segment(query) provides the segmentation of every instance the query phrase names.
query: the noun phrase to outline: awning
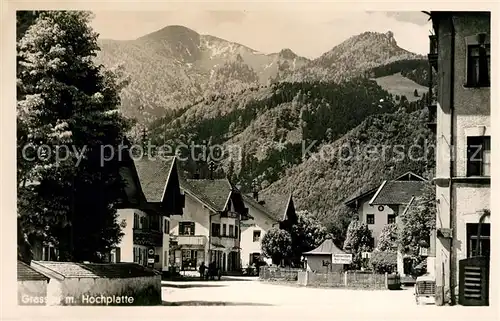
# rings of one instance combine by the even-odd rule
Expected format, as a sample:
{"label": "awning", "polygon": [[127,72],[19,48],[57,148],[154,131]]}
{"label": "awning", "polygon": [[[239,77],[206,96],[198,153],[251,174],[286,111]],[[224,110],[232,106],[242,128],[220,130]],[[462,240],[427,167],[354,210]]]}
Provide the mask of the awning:
{"label": "awning", "polygon": [[225,248],[225,247],[219,244],[210,243],[212,244],[210,245],[216,248]]}

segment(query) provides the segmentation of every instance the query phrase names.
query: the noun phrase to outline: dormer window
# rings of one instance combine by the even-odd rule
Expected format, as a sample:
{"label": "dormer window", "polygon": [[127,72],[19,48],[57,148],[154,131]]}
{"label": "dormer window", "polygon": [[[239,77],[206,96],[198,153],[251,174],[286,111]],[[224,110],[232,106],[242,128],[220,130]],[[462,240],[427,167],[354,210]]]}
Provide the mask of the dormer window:
{"label": "dormer window", "polygon": [[466,87],[490,87],[490,74],[491,70],[490,65],[490,45],[486,35],[484,34],[479,34],[479,35],[466,38],[467,50],[467,54]]}

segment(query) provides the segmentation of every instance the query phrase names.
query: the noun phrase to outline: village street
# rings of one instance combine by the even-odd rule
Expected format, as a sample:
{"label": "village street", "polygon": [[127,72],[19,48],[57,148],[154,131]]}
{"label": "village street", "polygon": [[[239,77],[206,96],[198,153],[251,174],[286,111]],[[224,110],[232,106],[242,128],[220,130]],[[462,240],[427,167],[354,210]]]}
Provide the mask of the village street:
{"label": "village street", "polygon": [[[252,307],[258,311],[264,311],[268,307],[286,307],[288,311],[295,311],[296,315],[306,313],[312,318],[311,312],[316,318],[316,312],[324,316],[324,312],[345,316],[353,316],[377,318],[395,318],[399,319],[412,316],[416,318],[436,316],[438,307],[434,305],[416,305],[411,287],[398,291],[378,290],[380,291],[360,290],[307,288],[290,285],[281,285],[261,282],[256,278],[223,277],[222,281],[190,281],[184,282],[162,281],[162,297],[164,306],[235,306],[241,308]],[[456,306],[447,308],[446,319],[466,319],[473,316],[471,310]]]}
{"label": "village street", "polygon": [[399,291],[374,291],[307,288],[290,285],[283,285],[260,282],[257,278],[225,277],[220,281],[194,281],[180,282],[162,281],[162,299],[166,305],[195,305],[208,306],[212,305],[242,306],[246,305],[259,306],[333,306],[342,309],[349,309],[352,302],[360,301],[366,303],[365,307],[386,309],[396,306],[415,306],[415,301],[411,290],[407,289]]}

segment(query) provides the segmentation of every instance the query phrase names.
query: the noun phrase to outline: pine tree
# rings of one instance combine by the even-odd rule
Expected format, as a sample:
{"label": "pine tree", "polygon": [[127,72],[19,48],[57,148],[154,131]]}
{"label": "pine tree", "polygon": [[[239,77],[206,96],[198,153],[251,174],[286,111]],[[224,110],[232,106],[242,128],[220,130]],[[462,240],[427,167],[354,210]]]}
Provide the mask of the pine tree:
{"label": "pine tree", "polygon": [[[18,217],[22,239],[33,241],[51,242],[58,247],[61,260],[96,261],[114,245],[118,243],[122,234],[114,205],[120,195],[122,186],[118,171],[117,157],[112,158],[110,153],[102,153],[109,144],[116,153],[126,131],[130,127],[128,121],[118,112],[120,87],[125,84],[118,82],[118,76],[112,72],[94,64],[93,60],[98,50],[97,35],[88,25],[91,13],[79,11],[40,11],[17,44],[18,54],[18,92],[17,113],[18,135]],[[36,151],[42,151],[37,157]]]}

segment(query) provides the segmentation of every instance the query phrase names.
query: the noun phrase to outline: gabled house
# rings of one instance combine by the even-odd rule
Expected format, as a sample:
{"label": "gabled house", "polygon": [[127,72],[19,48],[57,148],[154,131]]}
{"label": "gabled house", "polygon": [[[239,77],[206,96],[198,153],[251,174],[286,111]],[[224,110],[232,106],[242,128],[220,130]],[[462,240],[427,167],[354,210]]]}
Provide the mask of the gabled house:
{"label": "gabled house", "polygon": [[397,177],[393,180],[384,180],[377,188],[371,189],[357,196],[346,201],[344,204],[352,209],[357,213],[357,219],[366,224],[371,231],[374,238],[374,247],[377,246],[379,236],[386,225],[396,223],[398,215],[404,211],[413,196],[421,195],[426,179],[412,172],[407,172]]}
{"label": "gabled house", "polygon": [[174,218],[171,222],[170,229],[172,240],[170,263],[181,270],[196,270],[203,262],[206,266],[213,261],[223,272],[240,270],[241,266],[240,252],[241,222],[248,219],[248,210],[245,206],[240,191],[227,179],[181,179],[181,188],[185,195],[185,205],[183,218]]}
{"label": "gabled house", "polygon": [[262,254],[261,243],[264,236],[271,228],[278,226],[279,220],[265,205],[265,201],[258,199],[258,193],[254,193],[253,195],[243,195],[243,200],[245,205],[248,209],[250,218],[249,220],[241,224],[241,259],[243,267],[250,266],[255,263],[257,264],[261,261],[271,263],[270,259],[265,259]]}
{"label": "gabled house", "polygon": [[293,224],[297,223],[297,216],[292,194],[279,197],[275,195],[271,198],[259,198],[258,192],[255,192],[251,195],[243,195],[245,206],[249,209],[250,219],[242,225],[241,239],[242,257],[242,262],[243,266],[251,265],[260,261],[271,263],[271,259],[263,257],[261,248],[263,236],[272,228],[277,228],[289,231]]}
{"label": "gabled house", "polygon": [[[357,219],[366,224],[372,233],[375,249],[378,244],[378,240],[384,227],[389,224],[401,224],[400,216],[408,210],[412,204],[414,199],[422,194],[425,185],[428,181],[423,177],[412,172],[408,172],[397,177],[393,180],[385,180],[379,186],[364,193],[345,202],[345,205],[352,208],[358,215]],[[397,260],[397,269],[399,274],[403,276],[408,276],[411,272],[411,262],[405,259],[401,252],[398,251]]]}
{"label": "gabled house", "polygon": [[111,251],[110,262],[133,262],[165,271],[169,269],[169,228],[171,216],[176,215],[183,215],[184,197],[181,193],[177,168],[177,162],[175,157],[162,157],[162,159],[153,159],[149,157],[144,157],[138,160],[133,160],[126,152],[121,162],[120,173],[125,185],[121,202],[117,205],[119,221],[123,223],[123,236],[120,243]]}

